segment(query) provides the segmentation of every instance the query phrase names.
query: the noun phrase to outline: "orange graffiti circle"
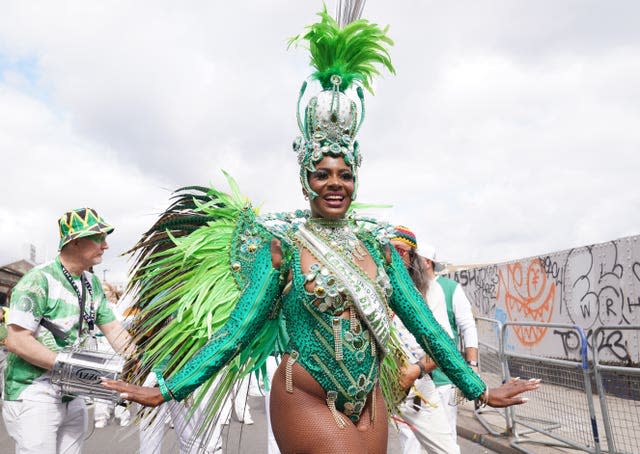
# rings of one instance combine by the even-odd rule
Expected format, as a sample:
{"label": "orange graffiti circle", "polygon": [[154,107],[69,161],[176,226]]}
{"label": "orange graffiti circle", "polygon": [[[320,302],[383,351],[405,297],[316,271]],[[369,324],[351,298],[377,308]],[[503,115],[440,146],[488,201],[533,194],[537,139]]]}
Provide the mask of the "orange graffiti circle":
{"label": "orange graffiti circle", "polygon": [[[526,273],[523,272],[523,263],[518,263],[507,265],[507,276],[506,281],[501,270],[499,276],[501,290],[504,290],[504,302],[510,321],[525,322],[550,322],[553,311],[553,303],[557,284],[548,280],[540,259],[534,259],[528,264]],[[533,346],[538,344],[546,334],[547,328],[535,326],[514,326],[514,331],[520,342],[526,346]]]}

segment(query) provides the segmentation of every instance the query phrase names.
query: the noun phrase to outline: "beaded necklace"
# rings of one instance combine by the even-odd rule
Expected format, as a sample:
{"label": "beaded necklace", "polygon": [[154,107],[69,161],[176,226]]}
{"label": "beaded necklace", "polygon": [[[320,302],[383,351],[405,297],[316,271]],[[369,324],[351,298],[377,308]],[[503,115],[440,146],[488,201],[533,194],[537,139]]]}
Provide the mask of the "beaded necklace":
{"label": "beaded necklace", "polygon": [[345,218],[339,219],[309,218],[306,224],[311,231],[326,242],[332,249],[348,257],[353,261],[358,260],[364,260],[367,254],[356,235],[354,231],[354,225],[350,220]]}

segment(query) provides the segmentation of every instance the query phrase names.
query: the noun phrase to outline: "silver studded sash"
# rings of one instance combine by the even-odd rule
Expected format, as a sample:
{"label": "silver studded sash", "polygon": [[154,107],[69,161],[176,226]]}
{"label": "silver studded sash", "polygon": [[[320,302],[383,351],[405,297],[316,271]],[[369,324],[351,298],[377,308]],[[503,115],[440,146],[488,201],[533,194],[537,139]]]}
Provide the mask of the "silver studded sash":
{"label": "silver studded sash", "polygon": [[390,327],[383,290],[374,282],[354,263],[344,258],[325,243],[322,239],[318,237],[302,224],[294,235],[309,252],[335,275],[336,279],[340,281],[345,290],[352,298],[354,305],[360,316],[367,326],[378,344],[380,350],[385,356],[388,352],[388,346]]}

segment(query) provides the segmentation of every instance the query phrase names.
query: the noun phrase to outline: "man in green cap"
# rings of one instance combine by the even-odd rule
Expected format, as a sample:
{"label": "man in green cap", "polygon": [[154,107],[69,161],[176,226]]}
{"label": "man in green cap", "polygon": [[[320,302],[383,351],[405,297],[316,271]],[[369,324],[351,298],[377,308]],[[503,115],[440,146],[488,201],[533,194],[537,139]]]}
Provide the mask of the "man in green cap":
{"label": "man in green cap", "polygon": [[60,388],[51,384],[50,374],[60,350],[71,345],[85,345],[95,327],[99,328],[117,352],[124,353],[130,337],[122,327],[109,307],[99,280],[90,270],[102,261],[103,252],[108,248],[107,237],[114,229],[91,208],[81,208],[65,213],[58,221],[60,234],[59,255],[53,260],[38,266],[27,273],[14,288],[10,302],[6,345],[9,352],[5,373],[3,416],[8,433],[16,442],[16,453],[80,453],[87,428],[87,410],[83,399],[61,395]]}

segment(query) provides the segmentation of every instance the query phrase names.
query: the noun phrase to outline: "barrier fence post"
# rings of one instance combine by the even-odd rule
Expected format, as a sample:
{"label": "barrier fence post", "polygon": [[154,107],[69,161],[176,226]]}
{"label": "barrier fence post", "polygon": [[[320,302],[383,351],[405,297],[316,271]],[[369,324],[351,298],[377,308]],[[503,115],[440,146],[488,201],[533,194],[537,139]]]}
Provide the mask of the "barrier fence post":
{"label": "barrier fence post", "polygon": [[[610,345],[602,340],[615,336],[617,346],[640,342],[640,326],[602,326],[595,329],[592,335],[592,348],[594,377],[599,398],[602,421],[605,429],[606,447],[609,453],[616,454],[635,454],[640,452],[640,367],[604,364],[599,352],[600,345]],[[626,359],[633,364],[632,357]],[[619,363],[619,360],[611,363]]]}
{"label": "barrier fence post", "polygon": [[[499,320],[483,317],[476,317],[476,324],[478,335],[478,358],[479,372],[480,376],[489,388],[499,386],[504,383],[505,377],[504,361],[501,355],[502,324]],[[495,409],[488,407],[483,408],[475,408],[474,413],[475,417],[488,432],[495,436],[507,436],[511,434],[512,430],[512,424],[507,409]],[[498,418],[492,417],[490,415],[498,415]],[[497,426],[502,430],[495,430]]]}
{"label": "barrier fence post", "polygon": [[581,344],[582,368],[585,385],[585,390],[591,423],[595,446],[596,453],[600,453],[600,441],[597,420],[596,416],[592,390],[589,365],[588,360],[588,345],[586,336],[583,329],[576,325],[574,329],[580,334]]}
{"label": "barrier fence post", "polygon": [[[541,378],[543,383],[540,388],[528,394],[529,401],[526,405],[515,406],[510,409],[514,437],[510,445],[525,453],[533,452],[524,448],[521,444],[528,443],[568,447],[596,454],[601,453],[597,427],[597,420],[594,409],[587,355],[587,346],[586,337],[582,329],[573,325],[532,322],[507,322],[503,325],[501,349],[507,375],[506,379],[516,376],[522,379]],[[512,332],[511,338],[516,338],[515,333],[550,329],[561,329],[572,336],[578,347],[572,357],[554,358],[542,356],[536,352],[535,346],[507,345],[507,339]],[[528,431],[519,431],[518,426],[526,427]]]}

